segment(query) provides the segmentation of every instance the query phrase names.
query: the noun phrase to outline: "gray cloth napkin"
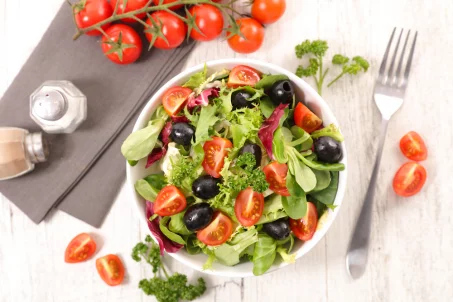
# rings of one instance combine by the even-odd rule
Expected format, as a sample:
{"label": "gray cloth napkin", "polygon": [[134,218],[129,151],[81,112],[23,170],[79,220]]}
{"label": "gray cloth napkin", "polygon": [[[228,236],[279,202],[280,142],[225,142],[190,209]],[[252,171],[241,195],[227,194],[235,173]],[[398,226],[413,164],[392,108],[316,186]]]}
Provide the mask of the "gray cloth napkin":
{"label": "gray cloth napkin", "polygon": [[[104,57],[99,44],[100,38],[84,36],[75,41],[71,41],[74,30],[70,8],[67,4],[63,4],[40,42],[0,101],[0,127],[5,126],[26,128],[32,132],[41,130],[29,117],[29,95],[45,80],[70,80],[88,97],[88,119],[71,135],[49,135],[51,152],[48,162],[36,165],[35,171],[15,179],[0,182],[0,191],[35,222],[39,223],[54,206],[94,226],[99,227],[108,211],[125,176],[125,161],[120,152],[121,143],[131,131],[136,118],[147,101],[157,89],[181,70],[185,60],[195,43],[188,43],[174,50],[165,51],[159,50],[145,51],[136,63],[125,66],[116,65]],[[147,45],[145,40],[144,49]]]}

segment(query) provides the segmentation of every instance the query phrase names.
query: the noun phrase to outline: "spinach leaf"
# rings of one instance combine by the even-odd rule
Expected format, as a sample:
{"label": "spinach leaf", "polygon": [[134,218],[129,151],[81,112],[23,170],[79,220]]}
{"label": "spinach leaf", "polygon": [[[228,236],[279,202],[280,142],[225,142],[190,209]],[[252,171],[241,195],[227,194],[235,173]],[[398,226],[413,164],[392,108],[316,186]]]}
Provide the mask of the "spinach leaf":
{"label": "spinach leaf", "polygon": [[202,250],[198,244],[197,243],[198,240],[195,235],[191,235],[187,237],[185,246],[187,253],[191,255],[195,255],[198,254],[202,252]]}
{"label": "spinach leaf", "polygon": [[341,142],[345,139],[344,138],[337,126],[334,124],[330,124],[330,125],[322,129],[312,132],[311,137],[316,139],[317,138],[324,136],[328,136],[340,142]]}
{"label": "spinach leaf", "polygon": [[153,202],[154,202],[155,197],[156,198],[159,191],[155,188],[150,185],[147,181],[143,179],[138,179],[134,186],[136,191],[146,200]]}
{"label": "spinach leaf", "polygon": [[152,174],[148,176],[143,179],[148,182],[151,186],[160,191],[161,189],[167,185],[167,181],[165,175],[163,174]]}
{"label": "spinach leaf", "polygon": [[260,89],[268,89],[276,82],[281,80],[285,80],[289,79],[286,75],[280,74],[276,74],[272,75],[263,75],[263,77],[260,81],[255,84],[255,88]]}
{"label": "spinach leaf", "polygon": [[258,233],[258,241],[256,242],[253,257],[253,261],[252,259],[254,265],[253,270],[253,274],[256,276],[264,274],[272,265],[275,259],[276,255],[276,250],[277,246],[275,240],[266,234],[264,233]]}
{"label": "spinach leaf", "polygon": [[175,233],[174,233],[168,229],[167,225],[171,217],[167,216],[161,219],[159,223],[159,227],[161,231],[166,237],[172,241],[180,244],[185,245],[186,243],[183,238],[179,235]]}
{"label": "spinach leaf", "polygon": [[286,217],[288,216],[284,210],[284,208],[282,202],[282,196],[275,194],[274,194],[270,196],[268,200],[266,200],[264,206],[263,213],[258,222],[256,223],[257,225],[266,223],[274,221],[281,218]]}
{"label": "spinach leaf", "polygon": [[272,102],[268,96],[263,96],[260,101],[260,105],[259,106],[261,111],[266,118],[269,118],[272,114],[275,108],[274,104]]}
{"label": "spinach leaf", "polygon": [[285,150],[285,144],[283,135],[281,127],[278,127],[274,134],[272,142],[272,151],[275,158],[279,163],[286,163],[288,160],[288,156]]}
{"label": "spinach leaf", "polygon": [[241,87],[236,88],[229,90],[227,89],[229,88],[225,88],[221,90],[218,99],[220,99],[222,103],[221,104],[222,112],[226,114],[232,111],[232,94],[237,91],[243,91],[247,92],[252,96],[246,100],[249,102],[252,102],[259,99],[260,98],[264,95],[264,91],[262,89],[254,88],[250,86],[243,86]]}
{"label": "spinach leaf", "polygon": [[315,188],[314,187],[313,191],[320,191],[328,187],[331,181],[331,176],[329,171],[316,170],[312,170],[316,176],[316,180],[317,180]]}
{"label": "spinach leaf", "polygon": [[195,133],[195,141],[193,145],[196,145],[200,143],[204,142],[210,138],[208,132],[210,127],[214,125],[219,119],[216,115],[215,116],[217,110],[216,106],[210,105],[204,107],[203,108],[202,106]]}
{"label": "spinach leaf", "polygon": [[232,266],[238,264],[242,255],[246,252],[246,249],[250,246],[254,244],[258,241],[258,231],[252,228],[244,232],[236,234],[233,239],[228,242],[221,245],[214,250],[214,254],[217,260],[221,263],[228,266]]}
{"label": "spinach leaf", "polygon": [[290,173],[295,176],[296,181],[302,189],[306,192],[308,192],[314,189],[316,185],[316,177],[313,171],[309,168],[302,162],[298,160],[298,152],[293,148],[286,148],[289,160],[288,165]]}
{"label": "spinach leaf", "polygon": [[333,205],[337,192],[338,188],[339,176],[339,172],[331,172],[331,181],[328,187],[323,190],[316,192],[312,192],[311,191],[310,196],[312,196],[317,200],[329,206],[329,205]]}
{"label": "spinach leaf", "polygon": [[144,128],[130,134],[124,142],[121,147],[121,151],[124,157],[129,161],[137,161],[147,156],[151,153],[155,146],[158,140],[158,137],[166,122],[168,115],[163,111],[162,116],[150,121],[147,127]]}
{"label": "spinach leaf", "polygon": [[172,232],[182,235],[188,235],[192,234],[192,232],[188,230],[183,221],[183,217],[185,213],[186,212],[180,212],[180,213],[170,216],[170,221],[168,225],[169,230]]}
{"label": "spinach leaf", "polygon": [[133,166],[137,165],[138,161],[136,160],[128,160],[128,164],[131,166]]}
{"label": "spinach leaf", "polygon": [[197,73],[193,74],[185,84],[183,84],[183,87],[187,87],[193,89],[197,88],[198,87],[206,80],[207,74],[207,67],[205,63],[203,70]]}
{"label": "spinach leaf", "polygon": [[296,147],[297,150],[302,151],[311,149],[313,144],[313,140],[309,133],[306,132],[301,128],[297,126],[293,126],[292,128],[291,126],[291,131],[294,136],[297,140],[292,141],[290,145],[294,147]]}
{"label": "spinach leaf", "polygon": [[282,204],[285,211],[290,218],[297,219],[302,218],[306,214],[307,208],[307,201],[305,192],[301,188],[296,181],[294,177],[291,173],[288,172],[286,182],[287,188],[291,195],[286,197],[285,196],[281,197],[282,199]]}
{"label": "spinach leaf", "polygon": [[314,160],[310,160],[302,155],[301,154],[297,154],[298,158],[306,165],[311,168],[315,170],[336,171],[342,171],[346,168],[345,167],[343,163],[331,163],[333,164],[328,163],[324,163]]}

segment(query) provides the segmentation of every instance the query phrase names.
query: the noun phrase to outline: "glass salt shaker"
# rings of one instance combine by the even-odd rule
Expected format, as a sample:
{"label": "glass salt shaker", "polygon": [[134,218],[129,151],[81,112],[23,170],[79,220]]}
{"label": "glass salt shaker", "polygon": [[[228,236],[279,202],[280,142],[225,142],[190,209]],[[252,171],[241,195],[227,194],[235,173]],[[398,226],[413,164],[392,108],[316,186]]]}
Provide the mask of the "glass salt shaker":
{"label": "glass salt shaker", "polygon": [[75,85],[68,81],[46,81],[33,92],[30,97],[30,116],[46,133],[71,133],[87,118],[87,98]]}
{"label": "glass salt shaker", "polygon": [[29,133],[29,131],[25,129],[8,127],[0,127],[0,181],[17,177],[32,171],[37,163],[45,162],[47,160],[49,153],[48,145],[46,140],[40,132],[36,133]]}

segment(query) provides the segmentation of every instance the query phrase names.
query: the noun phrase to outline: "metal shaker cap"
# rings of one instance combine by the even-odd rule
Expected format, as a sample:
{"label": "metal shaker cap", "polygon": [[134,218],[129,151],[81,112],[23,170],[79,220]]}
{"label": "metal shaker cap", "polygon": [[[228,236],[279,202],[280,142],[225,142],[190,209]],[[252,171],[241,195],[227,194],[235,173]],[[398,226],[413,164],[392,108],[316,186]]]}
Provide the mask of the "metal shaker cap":
{"label": "metal shaker cap", "polygon": [[26,151],[28,155],[31,162],[34,163],[44,162],[48,159],[49,153],[48,143],[45,137],[44,138],[41,132],[35,133],[27,134],[25,138],[25,143]]}
{"label": "metal shaker cap", "polygon": [[32,103],[31,109],[33,115],[39,118],[49,121],[56,121],[62,118],[65,114],[67,110],[67,102],[65,97],[58,91],[54,90],[51,90],[46,92],[42,92],[36,95]]}

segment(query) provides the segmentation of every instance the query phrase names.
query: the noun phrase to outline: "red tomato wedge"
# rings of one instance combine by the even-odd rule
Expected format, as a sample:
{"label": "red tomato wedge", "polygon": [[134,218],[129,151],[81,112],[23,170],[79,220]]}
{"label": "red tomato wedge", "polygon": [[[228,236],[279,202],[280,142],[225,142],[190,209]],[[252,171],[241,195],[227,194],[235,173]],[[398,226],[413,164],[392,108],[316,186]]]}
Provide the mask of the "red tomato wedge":
{"label": "red tomato wedge", "polygon": [[275,161],[269,164],[262,169],[265,174],[266,180],[269,184],[269,188],[277,194],[284,196],[291,196],[286,186],[286,177],[288,170],[287,164],[279,163]]}
{"label": "red tomato wedge", "polygon": [[406,197],[412,196],[416,194],[421,190],[425,183],[427,175],[425,168],[419,164],[414,162],[409,162],[402,165],[394,177],[393,182],[393,188],[396,194],[401,196]]}
{"label": "red tomato wedge", "polygon": [[258,71],[250,67],[243,65],[238,65],[231,70],[228,81],[227,86],[230,87],[237,88],[235,87],[246,86],[254,86],[261,79],[260,74]]}
{"label": "red tomato wedge", "polygon": [[256,192],[250,187],[246,189],[241,191],[236,198],[234,208],[235,214],[239,222],[244,226],[253,226],[261,217],[263,212],[264,206],[264,198],[263,194]]}
{"label": "red tomato wedge", "polygon": [[96,267],[98,272],[100,276],[104,282],[111,286],[115,286],[121,284],[124,278],[124,274],[125,272],[124,267],[121,261],[117,255],[110,254],[96,260]]}
{"label": "red tomato wedge", "polygon": [[177,86],[168,89],[164,94],[162,100],[162,104],[167,113],[171,116],[178,114],[183,108],[189,96],[192,92],[191,89],[179,86]]}
{"label": "red tomato wedge", "polygon": [[294,120],[295,124],[307,132],[310,133],[316,130],[321,126],[322,126],[322,120],[317,116],[309,109],[304,105],[302,103],[298,103],[295,109],[294,114]]}
{"label": "red tomato wedge", "polygon": [[318,221],[318,216],[316,206],[311,202],[307,202],[307,213],[303,218],[295,220],[290,218],[290,227],[293,232],[297,238],[303,241],[310,240],[313,236],[316,230]]}
{"label": "red tomato wedge", "polygon": [[233,224],[230,218],[221,212],[219,211],[214,213],[213,218],[211,222],[208,226],[201,230],[197,232],[197,237],[200,241],[209,246],[216,246],[225,243],[230,237],[233,231]]}
{"label": "red tomato wedge", "polygon": [[170,216],[182,212],[185,208],[187,204],[186,199],[182,192],[174,185],[168,185],[161,190],[158,194],[154,203],[154,213],[160,216]]}
{"label": "red tomato wedge", "polygon": [[221,177],[220,172],[223,168],[225,156],[228,154],[229,149],[233,148],[233,144],[227,139],[222,138],[218,137],[214,137],[211,141],[206,142],[203,147],[204,153],[204,157],[202,165],[205,171],[212,176],[216,178]]}
{"label": "red tomato wedge", "polygon": [[96,250],[96,244],[94,240],[93,240],[91,236],[85,233],[81,233],[71,240],[66,249],[65,254],[65,263],[76,263],[85,261],[92,257]]}
{"label": "red tomato wedge", "polygon": [[403,155],[412,160],[417,161],[422,161],[426,159],[428,153],[427,148],[423,139],[417,132],[411,131],[405,135],[401,138],[400,143],[400,148]]}

